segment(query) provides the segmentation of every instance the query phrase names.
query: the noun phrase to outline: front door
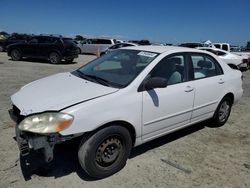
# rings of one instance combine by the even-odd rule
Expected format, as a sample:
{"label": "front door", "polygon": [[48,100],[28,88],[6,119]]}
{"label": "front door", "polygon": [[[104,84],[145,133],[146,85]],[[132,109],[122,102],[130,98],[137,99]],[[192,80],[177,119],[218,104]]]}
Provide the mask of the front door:
{"label": "front door", "polygon": [[171,131],[175,130],[186,125],[190,122],[192,112],[194,96],[194,89],[193,82],[187,82],[187,54],[176,54],[168,57],[163,58],[154,68],[148,76],[149,77],[162,77],[168,80],[168,86],[164,88],[153,89],[148,91],[143,91],[143,133],[143,140],[149,140],[167,133]]}

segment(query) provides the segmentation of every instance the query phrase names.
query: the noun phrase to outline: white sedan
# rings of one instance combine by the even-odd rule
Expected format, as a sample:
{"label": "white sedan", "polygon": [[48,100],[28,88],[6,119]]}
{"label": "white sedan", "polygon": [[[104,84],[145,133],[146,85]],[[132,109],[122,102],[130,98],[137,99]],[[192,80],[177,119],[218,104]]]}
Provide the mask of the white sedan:
{"label": "white sedan", "polygon": [[215,54],[216,55],[226,63],[232,68],[242,70],[248,70],[249,68],[249,59],[247,55],[245,55],[241,56],[227,51],[216,48],[208,47],[199,47],[196,49],[205,50]]}
{"label": "white sedan", "polygon": [[[116,50],[89,63],[75,71],[57,74],[33,82],[21,88],[18,92],[11,96],[13,107],[10,111],[11,117],[17,122],[16,133],[17,140],[22,156],[27,156],[38,151],[42,152],[46,162],[50,162],[53,158],[54,145],[78,137],[82,139],[79,146],[78,159],[83,169],[91,176],[97,178],[102,178],[112,175],[124,167],[129,156],[131,148],[172,132],[211,118],[211,126],[223,126],[229,117],[232,105],[239,101],[243,93],[242,84],[242,73],[229,67],[216,56],[208,52],[190,48],[159,46],[135,46]],[[36,161],[28,161],[30,165]]]}

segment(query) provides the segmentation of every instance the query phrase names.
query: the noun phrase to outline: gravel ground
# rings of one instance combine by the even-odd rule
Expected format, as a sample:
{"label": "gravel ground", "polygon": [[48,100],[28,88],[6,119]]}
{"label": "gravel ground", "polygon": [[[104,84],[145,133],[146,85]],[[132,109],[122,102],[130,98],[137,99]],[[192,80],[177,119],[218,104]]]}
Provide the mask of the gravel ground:
{"label": "gravel ground", "polygon": [[94,58],[95,56],[82,55],[72,64],[51,65],[45,61],[30,60],[15,62],[10,60],[5,53],[0,53],[0,150],[0,187],[27,187],[45,188],[48,187],[100,187],[114,188],[143,187],[201,187],[250,188],[250,122],[250,71],[244,73],[244,95],[240,102],[233,107],[231,115],[228,121],[223,127],[217,128],[210,128],[204,123],[198,124],[140,146],[133,150],[126,166],[118,173],[108,178],[100,180],[94,180],[88,177],[81,169],[79,165],[75,154],[76,150],[72,145],[63,145],[57,148],[55,156],[55,161],[51,169],[45,172],[33,174],[30,179],[25,181],[22,171],[20,167],[19,153],[17,145],[14,140],[14,129],[15,123],[10,120],[7,110],[10,108],[10,96],[17,91],[22,86],[34,80],[56,73],[74,70]]}

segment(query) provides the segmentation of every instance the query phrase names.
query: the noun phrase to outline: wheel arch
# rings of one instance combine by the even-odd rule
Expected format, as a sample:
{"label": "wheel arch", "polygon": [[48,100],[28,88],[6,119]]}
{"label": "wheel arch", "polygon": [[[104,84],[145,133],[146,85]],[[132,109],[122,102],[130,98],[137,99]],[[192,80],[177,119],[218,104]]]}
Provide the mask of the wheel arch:
{"label": "wheel arch", "polygon": [[87,133],[87,135],[91,134],[90,135],[97,132],[102,129],[113,125],[117,125],[121,126],[125,128],[129,131],[132,141],[132,146],[134,146],[136,139],[136,131],[133,125],[126,121],[120,120],[116,120],[118,121],[112,121],[104,124],[100,126],[94,130],[90,132],[87,132],[85,135],[84,133],[85,137]]}
{"label": "wheel arch", "polygon": [[59,50],[53,49],[51,50],[50,50],[47,56],[48,59],[50,55],[50,54],[54,52],[59,54],[62,59],[62,54]]}
{"label": "wheel arch", "polygon": [[229,97],[232,101],[232,105],[234,102],[234,94],[230,92],[225,95],[224,96],[222,99],[226,97]]}
{"label": "wheel arch", "polygon": [[17,50],[22,54],[22,51],[19,47],[15,46],[17,47],[11,47],[9,50],[10,54],[12,52],[10,51]]}

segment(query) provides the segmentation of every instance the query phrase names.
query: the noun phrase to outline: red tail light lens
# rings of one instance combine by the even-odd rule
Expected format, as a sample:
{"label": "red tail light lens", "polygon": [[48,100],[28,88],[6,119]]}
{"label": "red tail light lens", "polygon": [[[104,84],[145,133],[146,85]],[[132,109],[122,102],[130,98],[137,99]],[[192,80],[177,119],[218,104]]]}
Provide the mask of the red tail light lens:
{"label": "red tail light lens", "polygon": [[249,59],[244,59],[243,58],[242,63],[244,63],[248,64],[249,63]]}

